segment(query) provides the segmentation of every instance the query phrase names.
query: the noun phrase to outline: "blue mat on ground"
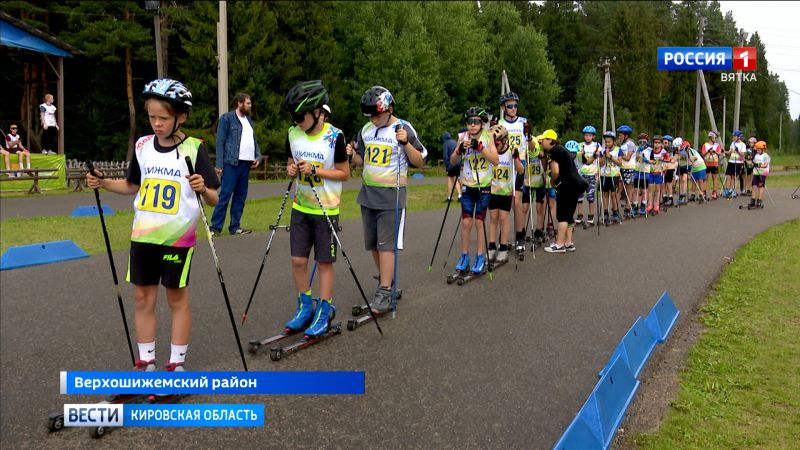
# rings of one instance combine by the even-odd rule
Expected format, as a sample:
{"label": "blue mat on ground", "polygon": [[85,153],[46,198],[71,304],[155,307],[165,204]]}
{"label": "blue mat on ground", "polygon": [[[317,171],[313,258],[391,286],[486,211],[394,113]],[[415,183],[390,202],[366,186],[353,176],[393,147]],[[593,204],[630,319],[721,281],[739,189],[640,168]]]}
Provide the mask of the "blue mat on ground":
{"label": "blue mat on ground", "polygon": [[599,372],[598,377],[602,377],[610,368],[612,363],[617,355],[621,356],[635,377],[638,378],[641,371],[652,354],[657,343],[657,339],[648,327],[644,319],[640,316],[625,335],[620,342],[612,354],[607,365]]}
{"label": "blue mat on ground", "polygon": [[[99,212],[96,205],[91,205],[89,206],[79,206],[74,209],[71,214],[71,217],[77,217],[98,216]],[[110,216],[114,214],[114,210],[106,204],[102,204],[102,209],[105,216]]]}
{"label": "blue mat on ground", "polygon": [[410,177],[417,179],[421,179],[425,178],[425,175],[421,173],[415,173]]}
{"label": "blue mat on ground", "polygon": [[677,309],[666,290],[657,302],[653,307],[645,320],[652,333],[655,335],[659,343],[664,343],[674,326],[680,313]]}
{"label": "blue mat on ground", "polygon": [[0,270],[7,270],[44,264],[89,257],[89,255],[71,240],[47,242],[21,246],[10,247],[0,258]]}

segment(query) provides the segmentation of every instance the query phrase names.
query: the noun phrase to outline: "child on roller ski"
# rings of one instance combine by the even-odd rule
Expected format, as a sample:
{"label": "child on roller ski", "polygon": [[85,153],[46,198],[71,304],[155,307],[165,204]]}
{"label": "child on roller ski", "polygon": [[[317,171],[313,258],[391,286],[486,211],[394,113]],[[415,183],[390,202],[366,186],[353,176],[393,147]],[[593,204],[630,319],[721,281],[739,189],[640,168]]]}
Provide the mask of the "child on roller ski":
{"label": "child on roller ski", "polygon": [[652,153],[652,148],[649,143],[649,137],[647,133],[640,133],[637,138],[639,145],[636,150],[636,172],[634,178],[634,190],[633,197],[634,205],[632,209],[632,217],[644,217],[648,214],[647,205],[648,188],[647,184],[650,168],[648,157]]}
{"label": "child on roller ski", "polygon": [[[594,207],[597,177],[598,177],[598,168],[597,159],[602,153],[602,146],[598,143],[593,141],[596,134],[596,127],[588,125],[583,128],[584,138],[584,142],[580,144],[577,158],[580,163],[579,173],[589,184],[587,191],[579,197],[578,202],[580,209],[575,224],[583,224],[584,228],[590,227],[594,226]],[[584,215],[585,208],[584,197],[588,202],[588,214]]]}
{"label": "child on roller ski", "polygon": [[693,192],[689,200],[690,201],[695,201],[695,190],[699,189],[699,203],[703,203],[709,200],[706,195],[706,179],[707,175],[705,161],[703,157],[695,150],[691,146],[690,141],[684,140],[681,145],[683,149],[687,152],[687,156],[691,166],[691,175],[693,182]]}
{"label": "child on roller ski", "polygon": [[391,93],[383,86],[372,86],[362,96],[360,105],[362,114],[369,119],[356,137],[356,149],[348,149],[353,155],[353,161],[357,166],[363,165],[362,179],[363,183],[357,201],[361,206],[361,214],[364,231],[365,249],[371,252],[379,274],[379,284],[371,304],[375,312],[384,313],[391,309],[393,280],[395,269],[395,246],[402,251],[407,199],[407,174],[409,165],[422,168],[427,151],[418,138],[416,132],[409,122],[394,116],[395,102]]}
{"label": "child on roller ski", "polygon": [[662,148],[669,154],[669,159],[664,162],[664,182],[662,196],[661,205],[665,207],[672,207],[675,205],[674,200],[673,185],[678,165],[675,155],[675,150],[672,145],[673,137],[667,134],[662,137]]}
{"label": "child on roller ski", "polygon": [[[325,121],[325,115],[322,108],[328,101],[328,93],[320,80],[297,83],[285,96],[284,106],[289,112],[295,125],[289,129],[286,141],[287,175],[296,178],[290,225],[290,239],[292,272],[297,293],[297,310],[285,326],[287,334],[303,330],[305,340],[323,336],[328,332],[336,311],[332,298],[334,283],[334,266],[337,247],[326,213],[334,227],[338,226],[339,206],[341,198],[342,183],[350,177],[350,169],[343,132]],[[319,297],[315,308],[312,301],[312,290],[309,279],[308,262],[312,246],[319,275]]]}
{"label": "child on roller ski", "polygon": [[622,152],[621,165],[621,177],[624,189],[631,197],[624,199],[626,203],[623,214],[627,217],[633,217],[635,214],[633,202],[637,201],[634,189],[634,180],[636,173],[636,164],[637,148],[635,143],[630,137],[633,131],[631,127],[627,125],[622,125],[616,130],[620,143],[620,148]]}
{"label": "child on roller ski", "polygon": [[[168,303],[172,314],[171,351],[169,361],[163,368],[168,371],[183,371],[189,341],[191,325],[188,285],[191,261],[196,240],[195,230],[200,214],[196,193],[200,194],[205,202],[213,207],[218,201],[217,189],[220,183],[202,141],[188,136],[179,129],[186,121],[192,105],[192,94],[181,82],[170,79],[160,79],[148,82],[142,93],[153,134],[138,138],[125,180],[108,180],[99,172],[89,172],[86,177],[88,186],[94,189],[101,188],[123,195],[135,195],[131,243],[127,281],[133,284],[136,306],[134,316],[139,357],[135,362],[134,371],[156,371],[156,320],[155,313],[159,283],[165,287]],[[193,162],[196,173],[190,176],[185,159],[188,155]]]}
{"label": "child on roller ski", "polygon": [[[494,142],[498,155],[499,163],[493,167],[491,187],[491,195],[488,208],[490,216],[488,254],[489,260],[504,263],[508,261],[508,247],[510,243],[510,213],[513,201],[514,187],[517,172],[524,171],[516,146],[512,151],[509,144],[509,137],[506,128],[499,124],[490,128],[489,133]],[[500,243],[498,248],[496,241],[499,227]]]}
{"label": "child on roller ski", "polygon": [[[516,151],[521,157],[523,167],[526,163],[525,156],[529,148],[530,126],[526,118],[518,115],[520,99],[516,93],[508,92],[500,96],[499,102],[502,114],[498,124],[504,126],[508,133],[509,146],[512,152]],[[524,171],[518,171],[514,181],[515,191],[513,197],[515,241],[515,249],[519,255],[524,253],[525,226],[530,198],[530,192],[524,188]]]}
{"label": "child on roller ski", "polygon": [[[461,255],[456,266],[456,273],[463,276],[469,271],[473,275],[483,274],[486,270],[486,248],[484,222],[491,195],[492,167],[500,162],[493,140],[482,126],[489,121],[487,112],[482,107],[472,106],[463,114],[469,131],[460,135],[456,150],[451,157],[451,164],[461,164],[462,205]],[[474,223],[477,234],[477,253],[474,263],[470,269],[470,235]]]}
{"label": "child on roller ski", "polygon": [[[722,151],[720,144],[716,141],[718,134],[714,131],[710,131],[708,134],[708,141],[702,145],[700,153],[705,162],[707,175],[711,178],[712,189],[711,200],[717,200],[717,195],[716,187],[717,183],[717,178],[719,171],[719,158]],[[703,192],[703,196],[707,198],[706,192],[704,188]]]}
{"label": "child on roller ski", "polygon": [[752,184],[753,188],[753,192],[751,200],[747,208],[752,209],[756,208],[760,209],[764,207],[763,202],[764,190],[765,192],[766,179],[769,174],[769,170],[771,158],[766,152],[767,146],[766,141],[757,141],[754,147],[757,152],[753,158],[754,167]]}
{"label": "child on roller ski", "polygon": [[598,217],[598,221],[602,220],[603,225],[608,226],[611,222],[616,223],[620,223],[619,206],[619,201],[620,195],[618,191],[618,181],[621,176],[620,165],[621,165],[623,152],[619,147],[615,145],[615,135],[613,131],[606,131],[603,136],[604,146],[599,158],[600,174],[600,189],[603,196],[601,200],[603,207],[602,218]]}
{"label": "child on roller ski", "polygon": [[648,176],[649,193],[648,195],[649,205],[646,212],[656,216],[660,211],[660,203],[661,191],[664,180],[664,166],[665,162],[669,162],[669,154],[662,146],[662,137],[659,135],[655,135],[653,141],[653,147],[647,155],[650,170]]}
{"label": "child on roller ski", "polygon": [[736,185],[737,180],[743,171],[746,146],[742,140],[743,134],[740,130],[734,130],[730,147],[725,153],[728,163],[726,169],[725,185],[723,192],[723,196],[727,198],[734,198],[737,196]]}
{"label": "child on roller ski", "polygon": [[753,161],[754,155],[756,154],[755,145],[757,141],[756,137],[752,136],[748,140],[748,144],[745,150],[745,167],[743,175],[743,180],[742,195],[748,196],[752,195],[751,185],[754,168]]}
{"label": "child on roller ski", "polygon": [[548,196],[548,185],[545,180],[545,176],[544,165],[541,158],[543,155],[540,145],[534,139],[529,144],[527,155],[527,161],[522,161],[525,174],[523,182],[523,191],[525,196],[523,206],[527,206],[524,210],[525,215],[522,222],[523,229],[517,232],[518,247],[517,250],[518,254],[522,254],[525,250],[525,230],[528,220],[529,208],[531,203],[535,198],[536,218],[536,224],[532,223],[529,225],[534,228],[533,239],[532,246],[543,245],[545,238],[544,226],[545,214],[545,201]]}
{"label": "child on roller ski", "polygon": [[689,153],[683,146],[683,137],[678,137],[673,140],[673,150],[675,154],[675,158],[677,163],[678,185],[678,190],[679,194],[678,203],[679,206],[688,204],[688,186],[689,182],[688,178],[691,171],[691,163],[688,157]]}

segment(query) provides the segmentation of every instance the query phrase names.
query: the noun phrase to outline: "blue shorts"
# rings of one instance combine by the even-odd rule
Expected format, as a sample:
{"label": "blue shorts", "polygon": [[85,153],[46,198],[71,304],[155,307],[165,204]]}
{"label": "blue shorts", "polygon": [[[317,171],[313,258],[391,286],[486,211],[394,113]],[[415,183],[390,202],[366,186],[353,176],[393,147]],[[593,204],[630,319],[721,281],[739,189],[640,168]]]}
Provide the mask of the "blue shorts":
{"label": "blue shorts", "polygon": [[463,218],[472,218],[474,213],[477,220],[484,220],[490,201],[491,197],[490,187],[480,189],[471,187],[464,187],[462,190],[461,205]]}
{"label": "blue shorts", "polygon": [[662,185],[664,181],[664,175],[661,173],[650,173],[648,177],[648,182],[649,184]]}
{"label": "blue shorts", "polygon": [[702,181],[706,180],[706,171],[705,169],[700,171],[694,172],[692,172],[692,176],[695,181]]}

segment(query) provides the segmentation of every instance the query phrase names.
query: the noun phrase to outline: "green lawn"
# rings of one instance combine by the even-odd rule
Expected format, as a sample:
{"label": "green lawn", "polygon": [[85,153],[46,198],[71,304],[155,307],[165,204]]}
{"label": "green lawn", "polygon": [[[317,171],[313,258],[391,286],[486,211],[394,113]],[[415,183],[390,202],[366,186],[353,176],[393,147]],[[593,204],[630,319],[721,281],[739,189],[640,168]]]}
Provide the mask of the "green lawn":
{"label": "green lawn", "polygon": [[658,432],[654,434],[642,434],[631,437],[640,448],[651,449],[800,448],[800,219],[767,230],[738,251],[733,261],[723,271],[717,284],[700,311],[700,320],[707,328],[689,354],[686,366],[680,373],[680,390]]}
{"label": "green lawn", "polygon": [[[87,217],[71,218],[67,216],[48,216],[50,217],[13,218],[0,221],[0,253],[4,252],[11,246],[70,239],[90,254],[105,252],[105,246],[98,217]],[[258,232],[267,232],[276,219],[282,197],[274,197],[247,201],[241,226]],[[446,186],[442,185],[421,185],[411,187],[409,191],[409,211],[429,210],[443,208]],[[112,249],[120,250],[129,248],[129,241],[133,216],[133,212],[120,212],[106,218]],[[345,220],[360,217],[360,207],[355,201],[358,190],[343,191],[342,205],[340,209],[341,220]],[[282,223],[287,224],[290,216],[291,199],[289,199]],[[213,208],[206,207],[206,214],[210,218]],[[104,191],[103,195],[115,195]],[[13,230],[25,230],[18,233]]]}

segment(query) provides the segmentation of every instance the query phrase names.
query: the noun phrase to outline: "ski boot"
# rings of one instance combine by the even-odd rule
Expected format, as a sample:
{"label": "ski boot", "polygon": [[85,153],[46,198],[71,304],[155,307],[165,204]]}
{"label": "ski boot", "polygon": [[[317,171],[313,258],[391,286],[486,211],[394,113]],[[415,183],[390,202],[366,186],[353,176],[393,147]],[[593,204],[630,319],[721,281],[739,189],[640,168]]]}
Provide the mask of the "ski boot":
{"label": "ski boot", "polygon": [[623,211],[623,214],[626,219],[630,219],[634,218],[632,216],[631,209],[630,209],[627,207],[625,207]]}
{"label": "ski boot", "polygon": [[508,262],[508,244],[501,244],[497,253],[495,261],[498,263],[504,263]]}
{"label": "ski boot", "polygon": [[674,196],[669,196],[666,203],[665,204],[666,207],[675,207]]}
{"label": "ski boot", "polygon": [[[335,315],[336,311],[335,307],[330,300],[320,300],[314,316],[314,320],[308,328],[304,332],[304,339],[312,339],[324,335],[330,328],[331,323]],[[389,304],[386,309],[387,311],[390,306],[391,298],[391,291],[389,294]],[[373,304],[373,308],[378,309],[380,305]]]}
{"label": "ski boot", "polygon": [[651,213],[654,216],[658,215],[660,211],[660,206],[658,205],[656,205],[652,208]]}
{"label": "ski boot", "polygon": [[374,311],[378,313],[385,313],[390,309],[391,305],[392,292],[391,288],[378,287],[374,295],[372,300],[371,305]]}
{"label": "ski boot", "polygon": [[584,223],[583,218],[584,217],[583,214],[578,214],[576,220],[575,218],[575,223],[576,225],[580,225],[580,224]]}
{"label": "ski boot", "polygon": [[534,232],[534,244],[537,245],[542,245],[544,240],[544,231],[541,229],[536,229]]}
{"label": "ski boot", "polygon": [[697,197],[696,194],[692,193],[689,198],[688,201],[689,202],[693,202],[697,201]]}
{"label": "ski boot", "polygon": [[285,333],[287,333],[301,330],[309,326],[314,316],[314,307],[311,296],[305,293],[299,293],[297,300],[297,309],[293,317],[285,325]]}
{"label": "ski boot", "polygon": [[619,224],[621,221],[620,215],[618,210],[613,210],[612,213],[612,219],[611,219],[613,224]]}
{"label": "ski boot", "polygon": [[756,199],[751,198],[749,203],[745,206],[740,205],[739,208],[739,209],[743,209],[745,208],[749,210],[753,209],[754,208],[756,203]]}
{"label": "ski boot", "polygon": [[633,203],[632,206],[630,214],[630,217],[633,219],[637,218],[639,214],[639,208],[637,203]]}
{"label": "ski boot", "polygon": [[517,240],[515,243],[515,251],[517,255],[517,256],[521,258],[524,254],[525,250],[525,244],[524,240]]}
{"label": "ski boot", "polygon": [[170,362],[163,367],[164,371],[171,372],[184,372],[186,371],[183,362],[177,363]]}
{"label": "ski boot", "polygon": [[609,215],[608,211],[604,211],[603,218],[603,225],[607,227],[610,225]]}
{"label": "ski boot", "polygon": [[585,223],[586,226],[589,227],[593,227],[595,224],[594,215],[588,215],[588,219]]}
{"label": "ski boot", "polygon": [[688,200],[687,199],[686,194],[680,194],[679,197],[678,202],[678,206],[686,205],[688,204]]}
{"label": "ski boot", "polygon": [[555,236],[556,235],[554,226],[552,224],[548,224],[546,228],[546,236],[549,238],[554,238]]}
{"label": "ski boot", "polygon": [[646,203],[641,203],[640,205],[639,212],[639,216],[644,217],[646,217],[647,213]]}
{"label": "ski boot", "polygon": [[465,272],[467,271],[470,263],[470,257],[468,253],[462,253],[462,254],[458,262],[456,267],[456,271],[460,273]]}
{"label": "ski boot", "polygon": [[152,372],[156,371],[155,359],[149,361],[139,360],[135,361],[134,371],[147,372]]}
{"label": "ski boot", "polygon": [[495,243],[494,242],[490,242],[488,248],[487,254],[488,254],[489,261],[495,262],[497,255],[497,248]]}
{"label": "ski boot", "polygon": [[477,254],[474,264],[470,270],[471,274],[479,274],[483,273],[486,269],[486,257],[482,254]]}
{"label": "ski boot", "polygon": [[654,209],[654,207],[652,203],[650,203],[646,208],[646,213],[650,215],[652,215],[652,213]]}
{"label": "ski boot", "polygon": [[702,204],[709,201],[709,200],[705,192],[705,190],[702,195],[699,197],[698,202],[700,204]]}
{"label": "ski boot", "polygon": [[712,200],[716,200],[718,198],[716,190],[712,190],[711,199]]}

